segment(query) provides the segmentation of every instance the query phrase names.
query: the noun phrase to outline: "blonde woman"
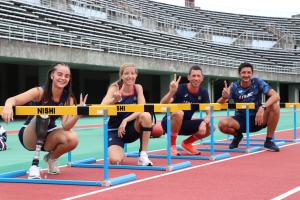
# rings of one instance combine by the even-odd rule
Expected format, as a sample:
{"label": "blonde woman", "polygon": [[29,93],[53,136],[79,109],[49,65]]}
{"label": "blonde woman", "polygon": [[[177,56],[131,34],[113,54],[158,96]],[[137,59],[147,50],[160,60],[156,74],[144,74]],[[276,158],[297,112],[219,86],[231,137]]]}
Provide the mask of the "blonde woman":
{"label": "blonde woman", "polygon": [[[132,113],[128,112],[120,113],[116,116],[111,116],[108,123],[109,128],[108,139],[108,150],[109,160],[111,164],[118,164],[122,162],[124,158],[124,144],[133,142],[139,139],[141,140],[141,147],[140,156],[138,160],[138,165],[147,166],[152,166],[153,164],[149,159],[147,153],[148,142],[152,128],[151,114],[147,112],[136,112]],[[114,104],[145,104],[145,99],[142,86],[139,84],[135,84],[137,76],[137,67],[133,64],[124,64],[120,67],[119,74],[120,79],[114,83],[109,87],[106,95],[103,100],[101,104],[109,105]]]}

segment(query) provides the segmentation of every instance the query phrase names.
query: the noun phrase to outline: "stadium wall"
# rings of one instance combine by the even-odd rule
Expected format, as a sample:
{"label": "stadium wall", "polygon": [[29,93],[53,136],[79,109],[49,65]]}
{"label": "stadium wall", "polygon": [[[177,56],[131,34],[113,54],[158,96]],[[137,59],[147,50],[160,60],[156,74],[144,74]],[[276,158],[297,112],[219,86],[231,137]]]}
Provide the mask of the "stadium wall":
{"label": "stadium wall", "polygon": [[[174,73],[186,76],[189,67],[194,63],[189,63],[149,58],[108,53],[86,50],[22,42],[0,39],[0,55],[1,71],[3,72],[2,67],[9,65],[16,65],[14,70],[7,68],[1,84],[1,102],[3,103],[4,99],[26,89],[34,83],[38,84],[44,82],[45,73],[50,65],[55,62],[64,62],[69,64],[73,70],[74,82],[75,90],[78,94],[83,91],[87,93],[86,87],[92,86],[88,88],[90,97],[90,103],[99,103],[110,83],[117,79],[119,66],[123,63],[135,63],[138,67],[140,75],[138,81],[144,85],[145,96],[149,102],[157,102],[168,89],[171,78]],[[224,79],[235,80],[238,76],[237,69],[213,66],[209,65],[202,65],[203,70],[207,80],[204,84],[209,90],[212,100],[216,100],[220,94],[215,92],[215,88],[222,88],[222,83]],[[255,74],[274,84],[287,83],[288,97],[287,99],[292,102],[299,102],[299,94],[300,82],[299,75],[259,72],[257,70]],[[7,84],[3,81],[9,77],[13,77],[19,74],[20,80],[17,85]],[[24,77],[30,77],[33,81],[27,82]],[[27,70],[34,72],[23,76]],[[288,85],[293,83],[293,87]],[[18,89],[9,89],[12,87]]]}

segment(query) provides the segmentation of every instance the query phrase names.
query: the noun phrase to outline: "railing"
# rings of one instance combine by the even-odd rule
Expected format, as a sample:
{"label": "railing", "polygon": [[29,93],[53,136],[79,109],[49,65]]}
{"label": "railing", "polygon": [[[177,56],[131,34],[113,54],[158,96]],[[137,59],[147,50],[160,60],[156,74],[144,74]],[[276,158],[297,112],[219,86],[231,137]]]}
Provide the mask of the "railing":
{"label": "railing", "polygon": [[277,37],[278,39],[276,42],[276,47],[286,49],[293,49],[294,51],[294,47],[296,43],[296,39],[295,34],[288,30],[284,27],[277,24],[271,23],[269,23],[265,25],[268,31],[269,31]]}
{"label": "railing", "polygon": [[[179,50],[165,49],[162,45],[162,47],[155,48],[144,45],[137,45],[124,42],[120,42],[96,38],[92,38],[56,31],[51,31],[14,25],[1,23],[0,26],[0,38],[4,38],[10,40],[16,40],[51,45],[73,48],[85,49],[90,50],[134,56],[148,57],[156,59],[161,59],[189,63],[198,63],[204,65],[215,66],[219,67],[232,68],[236,69],[237,67],[242,61],[237,59],[213,56],[210,54],[203,53],[199,54]],[[257,71],[260,71],[272,73],[295,74],[300,74],[299,70],[293,67],[286,67],[271,65],[264,65],[257,63],[253,63]],[[175,71],[186,72],[186,68],[178,67],[173,69]]]}
{"label": "railing", "polygon": [[[27,3],[60,10],[77,14],[94,19],[100,19],[125,24],[129,26],[137,27],[153,31],[159,31],[170,34],[185,37],[186,34],[180,34],[180,31],[190,31],[201,34],[207,27],[207,26],[199,30],[198,24],[188,23],[177,18],[167,18],[158,14],[159,18],[157,17],[145,16],[142,5],[139,11],[138,8],[134,8],[130,3],[122,0],[108,1],[91,1],[89,4],[88,1],[83,2],[79,0],[13,0],[16,2]],[[259,42],[254,44],[250,44],[246,42],[242,42],[231,36],[233,40],[237,41],[230,44],[227,43],[217,42],[218,43],[234,46],[238,46],[263,49],[271,49],[263,43]],[[224,28],[214,27],[212,26],[208,28],[215,31],[212,31],[217,35],[224,34],[231,35],[237,30],[229,30]],[[254,32],[246,34],[251,35],[259,40],[266,41],[270,41],[270,37],[259,36],[259,32],[252,31]],[[285,45],[283,44],[272,48],[285,49],[292,51],[300,51],[291,47],[291,45]],[[208,42],[212,42],[211,37],[204,37],[200,39]],[[278,38],[282,43],[288,38]]]}

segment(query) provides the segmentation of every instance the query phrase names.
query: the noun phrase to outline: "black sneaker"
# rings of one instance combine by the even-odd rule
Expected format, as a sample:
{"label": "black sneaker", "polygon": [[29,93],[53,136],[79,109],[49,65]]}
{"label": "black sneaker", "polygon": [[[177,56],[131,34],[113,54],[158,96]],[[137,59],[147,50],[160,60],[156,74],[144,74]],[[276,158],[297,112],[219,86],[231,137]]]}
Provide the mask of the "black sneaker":
{"label": "black sneaker", "polygon": [[268,141],[267,143],[267,140],[264,144],[264,148],[270,151],[277,152],[279,152],[279,149],[276,144],[272,141]]}
{"label": "black sneaker", "polygon": [[229,144],[229,149],[233,149],[238,147],[239,144],[243,137],[243,134],[237,134],[239,135],[235,136],[234,137],[230,145]]}

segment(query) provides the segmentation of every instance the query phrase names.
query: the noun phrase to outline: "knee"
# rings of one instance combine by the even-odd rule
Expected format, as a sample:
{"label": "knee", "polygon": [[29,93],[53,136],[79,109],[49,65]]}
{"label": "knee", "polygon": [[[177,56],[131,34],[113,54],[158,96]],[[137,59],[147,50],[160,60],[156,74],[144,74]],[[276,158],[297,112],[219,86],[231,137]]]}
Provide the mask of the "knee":
{"label": "knee", "polygon": [[120,165],[118,164],[122,163],[123,159],[124,159],[124,155],[109,155],[109,160],[110,164],[116,165]]}
{"label": "knee", "polygon": [[221,132],[226,133],[228,129],[228,124],[225,120],[221,120],[218,125],[219,128]]}
{"label": "knee", "polygon": [[279,114],[280,112],[280,108],[279,104],[275,103],[270,106],[270,111],[276,114]]}
{"label": "knee", "polygon": [[140,113],[139,117],[139,121],[144,122],[151,122],[151,114],[148,112],[144,112]]}
{"label": "knee", "polygon": [[[210,135],[211,134],[210,129],[210,125],[205,123],[201,124],[200,125],[198,131],[198,133],[196,135],[200,138],[204,138]],[[216,128],[216,127],[214,124],[214,132]]]}
{"label": "knee", "polygon": [[77,134],[71,131],[70,131],[69,135],[68,133],[65,141],[65,142],[69,147],[71,150],[77,147],[79,141],[78,138]]}
{"label": "knee", "polygon": [[171,118],[173,122],[174,119],[175,121],[179,120],[182,121],[184,114],[185,113],[181,110],[176,112],[175,112],[171,114]]}

